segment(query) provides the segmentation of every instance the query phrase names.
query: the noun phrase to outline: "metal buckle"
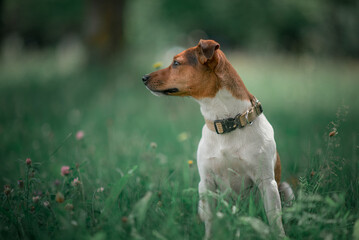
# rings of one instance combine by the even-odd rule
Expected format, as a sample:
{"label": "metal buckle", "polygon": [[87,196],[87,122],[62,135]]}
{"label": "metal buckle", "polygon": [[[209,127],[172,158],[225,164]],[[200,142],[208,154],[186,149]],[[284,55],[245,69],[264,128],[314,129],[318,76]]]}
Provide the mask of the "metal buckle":
{"label": "metal buckle", "polygon": [[[215,130],[217,134],[221,134],[224,133],[223,125],[221,120],[215,120],[214,123]],[[217,128],[218,124],[220,124],[222,128],[220,129]]]}
{"label": "metal buckle", "polygon": [[[261,104],[259,104],[259,109],[261,114],[263,112],[263,108]],[[258,115],[259,115],[259,114],[258,113]]]}
{"label": "metal buckle", "polygon": [[245,119],[247,123],[247,124],[252,125],[253,121],[251,122],[249,122],[248,118],[249,110],[247,110],[245,114]]}
{"label": "metal buckle", "polygon": [[261,106],[261,104],[258,99],[257,99],[255,103],[255,104],[254,108],[258,116],[259,115],[263,112],[262,104]]}

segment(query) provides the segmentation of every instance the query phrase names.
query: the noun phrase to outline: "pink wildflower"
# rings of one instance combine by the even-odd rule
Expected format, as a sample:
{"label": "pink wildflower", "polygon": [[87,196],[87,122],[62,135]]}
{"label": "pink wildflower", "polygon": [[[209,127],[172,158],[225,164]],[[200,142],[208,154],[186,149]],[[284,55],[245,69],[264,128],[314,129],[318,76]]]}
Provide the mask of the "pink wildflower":
{"label": "pink wildflower", "polygon": [[10,185],[4,185],[4,191],[5,195],[9,195],[11,192],[12,191]]}
{"label": "pink wildflower", "polygon": [[74,207],[73,204],[67,203],[64,208],[66,209],[64,210],[71,211],[75,208]]}
{"label": "pink wildflower", "polygon": [[64,176],[65,176],[69,175],[70,171],[70,167],[68,166],[62,166],[61,171],[61,175]]}
{"label": "pink wildflower", "polygon": [[83,138],[85,134],[83,133],[85,132],[81,130],[77,132],[76,135],[76,139],[79,140],[83,139]]}
{"label": "pink wildflower", "polygon": [[46,202],[43,202],[44,207],[50,207],[50,203],[48,201],[44,201]]}
{"label": "pink wildflower", "polygon": [[75,178],[74,179],[72,183],[73,186],[77,186],[81,184],[81,183],[78,178],[79,177]]}
{"label": "pink wildflower", "polygon": [[38,196],[34,196],[32,199],[34,203],[37,203],[39,201],[40,197]]}
{"label": "pink wildflower", "polygon": [[28,158],[26,159],[26,163],[29,167],[30,166],[32,162],[30,158]]}

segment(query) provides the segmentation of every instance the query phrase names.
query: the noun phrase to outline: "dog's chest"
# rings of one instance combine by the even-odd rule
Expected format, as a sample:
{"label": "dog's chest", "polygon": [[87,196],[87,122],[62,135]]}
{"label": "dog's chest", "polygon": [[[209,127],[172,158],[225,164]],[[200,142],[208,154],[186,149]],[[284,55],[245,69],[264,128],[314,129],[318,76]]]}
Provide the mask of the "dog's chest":
{"label": "dog's chest", "polygon": [[[252,125],[249,125],[241,129],[237,129],[229,133],[219,135],[205,126],[202,131],[202,136],[198,150],[198,165],[201,179],[214,179],[217,186],[222,189],[230,187],[236,191],[240,191],[243,187],[248,188],[264,171],[273,174],[271,166],[273,165],[273,159],[276,150],[273,131],[271,126],[263,114],[262,114],[255,119]],[[219,90],[215,98],[208,98],[200,100],[201,111],[204,118],[213,121],[217,119],[224,119],[235,116],[239,113],[242,113],[251,107],[250,101],[244,101],[236,99],[226,90]]]}
{"label": "dog's chest", "polygon": [[251,146],[246,143],[243,138],[239,138],[235,136],[231,137],[219,142],[215,139],[211,139],[211,137],[205,136],[205,140],[203,141],[200,154],[203,161],[201,164],[207,173],[211,174],[217,186],[222,190],[224,190],[230,187],[236,192],[240,192],[243,188],[247,188],[252,184],[253,174],[255,166],[254,160],[248,156],[254,150],[250,150]]}

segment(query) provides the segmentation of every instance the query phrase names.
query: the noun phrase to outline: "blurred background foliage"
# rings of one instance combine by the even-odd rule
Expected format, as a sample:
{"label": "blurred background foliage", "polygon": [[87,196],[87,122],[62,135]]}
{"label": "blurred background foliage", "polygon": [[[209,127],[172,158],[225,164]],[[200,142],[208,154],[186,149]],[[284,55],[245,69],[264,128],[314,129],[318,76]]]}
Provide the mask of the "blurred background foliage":
{"label": "blurred background foliage", "polygon": [[214,38],[224,46],[259,51],[281,52],[295,54],[308,53],[327,56],[335,56],[355,58],[359,57],[359,5],[357,0],[317,0],[311,1],[277,0],[240,1],[224,0],[220,1],[212,0],[184,1],[160,0],[147,1],[143,0],[103,0],[76,1],[64,0],[0,0],[1,27],[0,40],[3,41],[12,36],[18,37],[23,45],[30,48],[41,48],[55,45],[68,36],[77,36],[87,47],[91,53],[104,59],[126,48],[140,49],[148,47],[150,42],[151,47],[158,46],[163,48],[163,44],[188,42],[192,44],[200,38]]}
{"label": "blurred background foliage", "polygon": [[[284,0],[185,0],[179,1],[162,0],[0,0],[0,186],[5,185],[4,190],[0,195],[0,239],[142,239],[203,239],[204,227],[197,215],[197,187],[199,180],[196,164],[196,149],[201,136],[203,121],[198,105],[186,98],[155,98],[144,86],[140,77],[154,70],[153,63],[163,60],[163,66],[184,48],[196,45],[200,38],[210,38],[217,41],[252,93],[263,103],[266,116],[274,127],[277,146],[282,160],[283,178],[293,186],[298,196],[295,206],[284,211],[283,217],[287,235],[293,239],[350,239],[354,229],[358,240],[359,234],[359,151],[358,140],[359,124],[358,99],[359,53],[359,2],[355,0],[318,0],[306,1]],[[226,216],[216,219],[217,239],[233,239],[238,225],[246,239],[255,239],[267,229],[264,209],[259,207],[250,198],[218,207]],[[65,165],[71,166],[72,174],[64,179],[59,170]],[[248,227],[248,222],[257,223],[259,218],[265,223],[261,229]],[[70,183],[79,176],[82,188],[74,188]],[[57,202],[55,197],[59,191],[66,198],[64,203]],[[241,218],[232,213],[232,204],[237,204]],[[24,161],[29,157],[34,165],[30,167]],[[69,204],[74,208],[69,212],[63,207]],[[83,139],[76,138],[78,132],[84,133]],[[21,188],[21,182],[31,182]],[[262,239],[278,239],[267,236]],[[64,184],[56,185],[61,179]]]}

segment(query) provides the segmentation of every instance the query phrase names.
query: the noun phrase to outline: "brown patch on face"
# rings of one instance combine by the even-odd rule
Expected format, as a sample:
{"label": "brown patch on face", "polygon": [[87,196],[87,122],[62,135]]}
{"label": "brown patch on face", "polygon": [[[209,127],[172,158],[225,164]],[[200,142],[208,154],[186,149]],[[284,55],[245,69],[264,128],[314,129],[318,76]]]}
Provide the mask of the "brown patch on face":
{"label": "brown patch on face", "polygon": [[[220,87],[220,83],[213,70],[206,65],[200,64],[198,47],[192,47],[175,56],[174,60],[170,66],[164,69],[159,70],[150,74],[150,78],[146,84],[151,91],[165,93],[163,94],[174,96],[191,96],[195,98],[214,97],[219,89]],[[179,90],[177,92],[173,89]],[[167,90],[173,90],[172,92]]]}
{"label": "brown patch on face", "polygon": [[196,55],[195,51],[186,51],[184,55],[187,60],[188,64],[192,66],[196,66],[198,63],[197,55]]}
{"label": "brown patch on face", "polygon": [[219,44],[212,40],[200,40],[199,44],[195,47],[190,48],[175,56],[172,64],[167,68],[151,73],[145,83],[148,88],[154,92],[160,92],[167,95],[178,96],[191,96],[197,99],[205,98],[209,97],[213,99],[220,88],[226,88],[234,97],[242,100],[246,99],[250,100],[254,97],[247,90],[238,74],[226,58],[223,52],[219,48]]}

